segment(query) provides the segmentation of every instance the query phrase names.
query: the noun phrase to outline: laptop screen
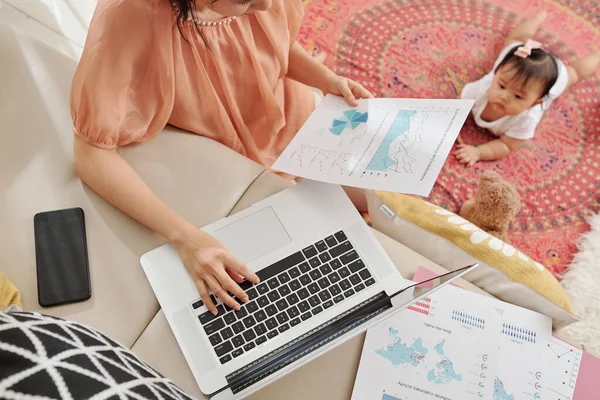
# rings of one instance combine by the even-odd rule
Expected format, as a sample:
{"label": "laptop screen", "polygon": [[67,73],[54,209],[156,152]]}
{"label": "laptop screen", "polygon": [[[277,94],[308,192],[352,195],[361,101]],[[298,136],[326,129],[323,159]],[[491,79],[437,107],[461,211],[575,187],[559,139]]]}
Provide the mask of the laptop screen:
{"label": "laptop screen", "polygon": [[414,284],[410,285],[398,292],[389,297],[393,297],[400,294],[409,289],[414,287],[413,297],[416,299],[420,298],[427,294],[427,293],[435,290],[449,281],[453,280],[464,274],[470,270],[475,268],[478,264],[473,264],[432,278],[419,282],[415,282]]}

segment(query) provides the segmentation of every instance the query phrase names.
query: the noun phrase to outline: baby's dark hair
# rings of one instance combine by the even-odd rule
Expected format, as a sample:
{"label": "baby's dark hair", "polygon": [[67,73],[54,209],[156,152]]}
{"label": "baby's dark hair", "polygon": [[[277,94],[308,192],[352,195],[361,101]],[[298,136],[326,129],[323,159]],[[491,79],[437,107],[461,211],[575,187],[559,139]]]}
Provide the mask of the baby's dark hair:
{"label": "baby's dark hair", "polygon": [[554,57],[549,53],[542,49],[532,49],[530,54],[527,58],[523,58],[515,54],[520,46],[515,46],[505,57],[498,66],[495,71],[496,72],[505,65],[515,72],[512,79],[521,81],[525,86],[532,80],[544,83],[543,89],[541,97],[546,96],[557,81],[559,72],[557,63]]}

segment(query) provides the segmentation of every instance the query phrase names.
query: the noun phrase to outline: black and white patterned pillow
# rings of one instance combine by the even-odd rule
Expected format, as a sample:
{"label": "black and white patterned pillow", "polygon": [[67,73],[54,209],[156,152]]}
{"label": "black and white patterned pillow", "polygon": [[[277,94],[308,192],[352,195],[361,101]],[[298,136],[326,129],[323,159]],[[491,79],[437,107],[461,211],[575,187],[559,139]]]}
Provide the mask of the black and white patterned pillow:
{"label": "black and white patterned pillow", "polygon": [[0,312],[0,398],[17,400],[38,398],[51,399],[87,399],[93,397],[100,399],[173,399],[186,400],[192,398],[141,360],[130,351],[96,330],[78,323],[36,313],[8,313]]}

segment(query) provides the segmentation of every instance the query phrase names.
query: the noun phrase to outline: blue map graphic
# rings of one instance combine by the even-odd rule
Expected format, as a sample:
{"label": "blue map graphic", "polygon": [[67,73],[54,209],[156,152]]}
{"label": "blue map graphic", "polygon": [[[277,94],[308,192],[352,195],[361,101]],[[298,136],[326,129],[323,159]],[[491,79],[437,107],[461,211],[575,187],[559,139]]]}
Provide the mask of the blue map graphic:
{"label": "blue map graphic", "polygon": [[368,165],[367,169],[375,171],[387,171],[398,164],[398,160],[393,158],[391,152],[391,144],[402,136],[407,134],[411,126],[412,117],[416,114],[416,111],[404,110],[400,110],[377,151]]}
{"label": "blue map graphic", "polygon": [[506,393],[505,390],[503,382],[497,377],[495,378],[494,389],[493,400],[514,400],[514,396]]}
{"label": "blue map graphic", "polygon": [[431,382],[435,384],[447,384],[453,380],[460,381],[462,380],[462,375],[456,373],[454,369],[453,363],[446,357],[444,349],[445,339],[433,348],[441,357],[442,355],[442,360],[437,363],[434,368],[429,371],[427,375],[427,379]]}
{"label": "blue map graphic", "polygon": [[410,365],[416,367],[420,365],[424,360],[425,356],[429,351],[423,347],[421,338],[416,338],[410,347],[403,343],[398,336],[398,331],[390,327],[389,333],[394,339],[393,343],[381,349],[375,350],[376,353],[390,361],[395,366],[405,366]]}
{"label": "blue map graphic", "polygon": [[385,393],[383,393],[381,400],[403,400],[401,399],[396,397]]}
{"label": "blue map graphic", "polygon": [[333,120],[331,128],[329,130],[333,135],[340,136],[348,128],[353,130],[360,126],[368,121],[368,112],[364,112],[362,113],[356,110],[348,110],[343,112],[342,117]]}

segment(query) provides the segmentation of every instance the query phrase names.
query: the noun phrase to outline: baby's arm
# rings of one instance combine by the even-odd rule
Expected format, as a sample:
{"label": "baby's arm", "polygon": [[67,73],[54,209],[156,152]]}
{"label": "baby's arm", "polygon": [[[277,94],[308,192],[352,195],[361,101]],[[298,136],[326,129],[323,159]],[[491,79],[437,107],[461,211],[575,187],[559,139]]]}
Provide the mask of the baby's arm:
{"label": "baby's arm", "polygon": [[472,166],[478,161],[488,161],[500,159],[508,155],[513,150],[522,146],[528,140],[523,140],[515,139],[504,135],[497,139],[493,140],[485,144],[478,146],[473,146],[462,143],[458,145],[459,149],[456,153],[456,157],[459,162],[468,166]]}
{"label": "baby's arm", "polygon": [[512,29],[505,43],[505,47],[514,43],[520,42],[521,43],[525,42],[529,39],[532,39],[536,34],[539,28],[545,20],[547,16],[546,12],[541,12],[531,18],[527,19],[523,21],[518,25]]}

